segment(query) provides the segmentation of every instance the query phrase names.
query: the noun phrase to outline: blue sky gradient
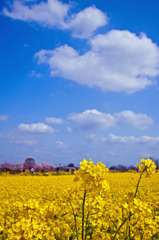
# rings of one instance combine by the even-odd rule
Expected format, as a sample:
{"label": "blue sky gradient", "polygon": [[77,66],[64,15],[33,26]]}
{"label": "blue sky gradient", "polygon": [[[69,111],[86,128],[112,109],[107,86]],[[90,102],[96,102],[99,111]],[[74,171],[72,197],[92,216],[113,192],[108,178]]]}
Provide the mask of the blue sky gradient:
{"label": "blue sky gradient", "polygon": [[72,161],[76,166],[85,158],[91,158],[95,163],[101,161],[109,167],[113,165],[123,164],[127,166],[133,165],[142,158],[150,157],[159,158],[159,113],[158,109],[159,95],[159,88],[158,84],[159,76],[159,16],[158,12],[159,4],[157,0],[133,1],[121,0],[103,1],[105,0],[67,1],[49,0],[45,1],[27,0],[1,0],[0,5],[0,85],[0,163],[7,162],[17,163],[22,162],[28,157],[34,157],[37,163],[47,162],[57,165],[66,165]]}

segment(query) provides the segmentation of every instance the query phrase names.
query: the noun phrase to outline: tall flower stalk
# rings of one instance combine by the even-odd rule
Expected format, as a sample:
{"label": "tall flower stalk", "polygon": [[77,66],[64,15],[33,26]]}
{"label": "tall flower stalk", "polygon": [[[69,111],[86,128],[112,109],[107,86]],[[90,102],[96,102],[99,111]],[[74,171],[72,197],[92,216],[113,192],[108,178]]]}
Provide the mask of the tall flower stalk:
{"label": "tall flower stalk", "polygon": [[[82,207],[82,240],[84,240],[84,227],[85,213],[85,207],[86,193],[86,189],[84,192],[83,202]],[[86,234],[86,233],[85,232],[85,234]]]}
{"label": "tall flower stalk", "polygon": [[86,203],[87,204],[87,208],[91,203],[93,209],[93,204],[96,200],[96,197],[102,196],[106,196],[107,193],[109,189],[109,185],[106,179],[109,169],[105,167],[105,165],[100,162],[95,165],[89,158],[89,161],[83,160],[84,161],[80,163],[80,168],[76,173],[74,179],[75,182],[78,182],[77,187],[79,193],[79,189],[83,192],[84,192],[82,199],[82,217],[81,236],[82,240],[88,239],[87,238],[87,229],[89,228],[88,223],[89,225],[89,219],[90,215],[91,215],[89,211],[86,207]]}
{"label": "tall flower stalk", "polygon": [[[136,187],[135,192],[133,198],[131,202],[132,203],[135,205],[136,201],[138,204],[138,201],[136,199],[138,191],[142,176],[145,174],[146,177],[151,177],[155,172],[156,166],[154,162],[150,159],[141,159],[141,165],[140,165],[137,163],[136,165],[140,172],[140,174]],[[114,235],[113,240],[115,240],[120,231],[121,228],[125,225],[128,220],[129,222],[130,223],[131,219],[131,218],[133,215],[133,214],[130,209],[128,215],[126,218],[124,218],[122,222],[116,231]],[[130,225],[129,223],[129,230],[128,237],[125,239],[131,240],[131,230]]]}

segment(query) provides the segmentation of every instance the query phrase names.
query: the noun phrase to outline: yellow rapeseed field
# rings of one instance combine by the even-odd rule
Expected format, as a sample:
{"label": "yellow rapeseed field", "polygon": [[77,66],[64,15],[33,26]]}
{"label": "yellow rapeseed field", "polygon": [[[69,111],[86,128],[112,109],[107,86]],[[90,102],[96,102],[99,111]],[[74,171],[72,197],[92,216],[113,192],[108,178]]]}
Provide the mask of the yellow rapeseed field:
{"label": "yellow rapeseed field", "polygon": [[101,163],[95,165],[91,160],[82,162],[80,168],[75,175],[55,176],[36,176],[6,175],[0,176],[0,239],[19,240],[39,239],[50,240],[70,240],[74,239],[79,240],[84,240],[91,239],[96,240],[100,239],[109,240],[121,239],[136,240],[155,240],[159,239],[159,172],[155,172],[155,164],[149,159],[141,159],[141,165],[137,165],[139,172],[129,172],[125,173],[109,172],[105,165]]}

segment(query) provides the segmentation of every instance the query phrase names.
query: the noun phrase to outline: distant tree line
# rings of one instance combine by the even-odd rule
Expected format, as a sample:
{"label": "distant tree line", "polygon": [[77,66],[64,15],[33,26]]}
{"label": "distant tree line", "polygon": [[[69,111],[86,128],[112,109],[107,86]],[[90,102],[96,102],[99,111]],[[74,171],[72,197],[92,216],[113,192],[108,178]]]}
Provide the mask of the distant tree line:
{"label": "distant tree line", "polygon": [[[66,166],[68,167],[57,167],[53,164],[44,163],[40,163],[36,164],[34,159],[32,158],[27,158],[24,163],[19,163],[15,164],[11,163],[4,163],[0,165],[0,171],[4,171],[15,172],[22,172],[26,169],[30,171],[32,168],[37,172],[42,172],[57,171],[57,172],[61,170],[68,171],[73,171],[73,172],[79,168],[75,167],[74,163],[70,163]],[[117,171],[124,172],[132,170],[137,171],[138,171],[138,169],[137,167],[132,165],[128,167],[120,164],[116,166],[114,165],[109,168],[110,171]],[[157,167],[158,170],[159,168],[159,159],[155,159],[151,157],[150,157],[155,163]]]}
{"label": "distant tree line", "polygon": [[108,169],[111,171],[117,171],[124,172],[132,170],[137,171],[137,167],[133,166],[126,167],[126,166],[120,164],[116,166],[112,166]]}
{"label": "distant tree line", "polygon": [[[125,172],[131,170],[138,171],[138,168],[137,167],[132,165],[128,167],[127,167],[123,165],[120,164],[116,166],[115,165],[110,167],[109,170],[112,171],[116,171]],[[153,163],[154,161],[157,167],[156,169],[159,169],[159,160],[157,159],[155,159],[151,157],[148,158],[152,159]]]}
{"label": "distant tree line", "polygon": [[42,172],[55,171],[56,167],[54,164],[42,163],[40,163],[36,164],[34,159],[32,158],[27,158],[24,163],[19,163],[15,164],[11,163],[4,163],[0,165],[0,170],[6,172],[10,172],[15,173],[22,172],[26,170],[30,170],[29,171],[33,170],[35,172]]}

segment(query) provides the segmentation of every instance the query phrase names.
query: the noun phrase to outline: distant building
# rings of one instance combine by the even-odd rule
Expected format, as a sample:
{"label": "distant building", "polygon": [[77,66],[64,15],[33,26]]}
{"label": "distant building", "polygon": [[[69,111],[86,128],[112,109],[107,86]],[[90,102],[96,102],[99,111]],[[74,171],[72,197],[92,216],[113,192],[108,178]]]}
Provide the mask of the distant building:
{"label": "distant building", "polygon": [[31,169],[35,167],[35,162],[34,158],[27,158],[25,161],[24,165],[24,169],[26,169],[30,171],[31,171]]}
{"label": "distant building", "polygon": [[76,168],[74,167],[63,167],[62,170],[66,172],[71,172],[72,173],[76,172]]}

